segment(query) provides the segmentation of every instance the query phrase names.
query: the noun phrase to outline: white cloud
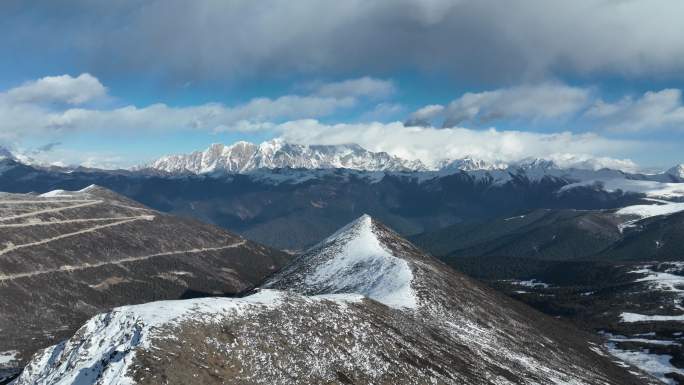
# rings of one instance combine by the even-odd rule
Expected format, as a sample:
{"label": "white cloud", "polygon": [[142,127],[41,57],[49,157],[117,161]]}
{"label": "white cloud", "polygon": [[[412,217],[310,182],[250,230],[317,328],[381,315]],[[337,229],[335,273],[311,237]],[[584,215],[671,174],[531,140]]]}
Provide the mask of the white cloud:
{"label": "white cloud", "polygon": [[[522,131],[474,130],[457,127],[439,129],[430,125],[432,120],[440,118],[451,124],[466,120],[482,122],[494,119],[521,120],[557,119],[575,113],[588,105],[592,93],[586,89],[554,84],[515,87],[463,95],[447,106],[429,105],[417,111],[410,117],[417,125],[404,125],[400,123],[324,124],[314,119],[329,116],[341,110],[358,106],[372,96],[390,95],[394,85],[390,82],[364,78],[318,86],[305,95],[287,95],[276,98],[258,98],[232,106],[216,103],[179,107],[157,104],[139,107],[133,105],[104,109],[85,104],[73,106],[106,97],[106,90],[96,78],[86,74],[76,77],[64,76],[38,79],[0,94],[0,142],[11,143],[23,138],[63,141],[66,133],[131,133],[144,132],[162,135],[171,131],[234,132],[280,135],[288,141],[314,144],[357,143],[371,150],[388,152],[402,157],[429,162],[471,156],[491,161],[513,161],[532,156],[555,159],[559,162],[615,165],[623,169],[630,167],[629,161],[619,160],[636,148],[643,149],[647,144],[610,138],[590,133],[538,133]],[[602,121],[630,122],[660,122],[675,123],[682,120],[681,93],[675,89],[646,94],[638,100],[626,99],[614,104],[598,102],[585,115]],[[362,120],[387,118],[402,111],[402,105],[390,102],[375,102],[374,108],[361,115]],[[104,164],[111,164],[116,157],[111,155]],[[55,151],[43,155],[48,158],[57,156]],[[77,155],[70,154],[61,158],[74,159]],[[641,127],[647,123],[634,123]]]}
{"label": "white cloud", "polygon": [[489,161],[515,161],[530,157],[548,158],[569,164],[578,164],[582,162],[600,162],[628,168],[634,166],[629,160],[615,160],[610,157],[619,157],[628,152],[642,147],[646,144],[626,140],[612,139],[593,134],[576,134],[565,132],[551,134],[517,131],[502,131],[494,129],[474,130],[463,128],[444,128],[405,126],[401,122],[358,124],[341,124],[327,125],[314,120],[299,120],[277,125],[274,129],[287,141],[310,144],[340,144],[353,142],[374,151],[383,151],[409,159],[419,159],[430,164],[435,164],[441,160],[461,158],[471,156]]}
{"label": "white cloud", "polygon": [[[184,129],[192,129],[206,131],[222,130],[241,121],[250,121],[261,122],[270,120],[291,119],[302,117],[318,117],[328,115],[340,108],[352,107],[355,99],[348,98],[338,99],[301,96],[284,96],[276,99],[260,98],[252,100],[242,105],[231,107],[222,104],[214,103],[185,107],[173,107],[163,104],[155,104],[144,107],[129,106],[107,110],[95,109],[75,108],[54,112],[31,108],[34,112],[28,119],[32,120],[31,128],[48,131],[92,131],[129,130],[166,131]],[[16,132],[21,131],[22,127],[15,125],[11,122],[0,122],[0,126],[5,126]],[[4,116],[0,109],[0,117]]]}
{"label": "white cloud", "polygon": [[[185,130],[189,129],[206,131],[247,130],[265,129],[273,122],[304,118],[316,118],[330,115],[341,109],[349,108],[358,104],[357,96],[371,95],[380,96],[384,86],[373,88],[374,80],[366,77],[359,83],[355,79],[349,83],[343,82],[320,86],[326,95],[320,93],[308,95],[287,95],[276,98],[256,98],[242,104],[230,106],[219,103],[210,103],[194,106],[174,107],[163,104],[153,104],[145,107],[129,106],[105,109],[69,106],[45,106],[44,102],[58,102],[70,104],[81,104],[106,96],[106,88],[95,78],[87,73],[74,78],[68,75],[44,78],[29,82],[0,94],[0,141],[44,134],[62,134],[70,132],[125,131],[134,132],[138,130],[154,131]],[[354,84],[362,85],[354,91]]]}
{"label": "white cloud", "polygon": [[349,97],[387,98],[396,92],[396,86],[392,81],[372,78],[367,76],[360,78],[322,84],[316,87],[315,93],[319,96],[340,98]]}
{"label": "white cloud", "polygon": [[0,94],[0,98],[5,98],[8,102],[15,103],[40,103],[44,102],[53,103],[64,103],[74,105],[81,104],[99,99],[106,96],[107,90],[98,79],[88,73],[84,73],[75,78],[69,75],[53,76],[49,76],[25,83],[15,88],[11,89],[6,94]]}
{"label": "white cloud", "polygon": [[611,130],[634,131],[653,129],[676,128],[680,129],[684,128],[684,106],[682,102],[682,91],[677,89],[665,89],[660,91],[650,91],[637,98],[626,97],[615,103],[606,102],[599,100],[586,112],[585,116],[596,121],[601,125]]}
{"label": "white cloud", "polygon": [[441,105],[436,104],[434,105],[428,105],[423,107],[412,113],[404,125],[408,126],[428,126],[428,127],[432,125],[432,120],[442,115],[445,108]]}
{"label": "white cloud", "polygon": [[633,161],[629,159],[623,159],[601,156],[585,154],[559,153],[547,155],[547,158],[553,161],[559,166],[565,168],[573,167],[583,169],[588,169],[599,170],[605,168],[621,170],[631,172],[636,172],[640,170],[640,167]]}
{"label": "white cloud", "polygon": [[402,117],[406,112],[404,106],[398,103],[384,102],[375,105],[372,110],[367,111],[360,116],[360,121],[383,121],[389,119],[393,120]]}
{"label": "white cloud", "polygon": [[413,113],[406,125],[425,125],[439,117],[443,118],[443,125],[448,128],[467,122],[482,124],[498,120],[522,120],[531,121],[556,119],[570,116],[585,108],[590,99],[590,93],[588,89],[553,83],[534,84],[474,93],[466,93],[446,106],[434,105],[426,106]]}

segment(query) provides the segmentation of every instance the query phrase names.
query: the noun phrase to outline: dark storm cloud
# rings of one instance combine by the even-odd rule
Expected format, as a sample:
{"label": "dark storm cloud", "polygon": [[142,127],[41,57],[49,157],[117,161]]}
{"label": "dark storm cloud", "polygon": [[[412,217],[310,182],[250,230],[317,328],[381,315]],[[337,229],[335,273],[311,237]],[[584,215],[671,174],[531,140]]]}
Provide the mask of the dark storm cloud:
{"label": "dark storm cloud", "polygon": [[493,82],[516,82],[568,75],[600,74],[653,77],[674,76],[684,68],[683,22],[684,2],[677,0],[632,1],[584,0],[562,2],[539,0],[496,1],[492,0],[390,0],[368,1],[363,0],[237,1],[132,0],[107,2],[40,2],[28,7],[9,1],[0,6],[3,16],[3,46],[13,50],[14,60],[20,63],[29,48],[34,55],[41,50],[62,54],[81,69],[95,73],[142,72],[180,80],[231,79],[253,75],[286,76],[295,74],[333,76],[354,73],[381,75],[406,70],[446,72],[457,78]]}

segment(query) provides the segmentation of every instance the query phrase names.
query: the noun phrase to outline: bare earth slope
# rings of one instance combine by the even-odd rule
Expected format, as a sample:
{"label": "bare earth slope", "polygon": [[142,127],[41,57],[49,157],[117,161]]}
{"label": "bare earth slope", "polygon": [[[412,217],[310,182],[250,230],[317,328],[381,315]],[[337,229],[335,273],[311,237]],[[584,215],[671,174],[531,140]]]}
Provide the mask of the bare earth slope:
{"label": "bare earth slope", "polygon": [[105,189],[93,186],[78,192],[55,191],[41,196],[30,194],[0,194],[0,310],[0,353],[12,352],[13,359],[4,361],[4,367],[19,366],[37,350],[70,335],[89,318],[112,307],[163,299],[175,299],[202,293],[238,293],[257,285],[289,259],[284,254],[262,247],[216,227],[156,212]]}
{"label": "bare earth slope", "polygon": [[91,318],[72,338],[36,354],[15,385],[38,384],[459,384],[656,384],[653,380],[608,358],[588,336],[505,297],[449,269],[369,217],[364,215],[297,259],[266,283],[266,288],[244,298],[206,298],[128,306]]}

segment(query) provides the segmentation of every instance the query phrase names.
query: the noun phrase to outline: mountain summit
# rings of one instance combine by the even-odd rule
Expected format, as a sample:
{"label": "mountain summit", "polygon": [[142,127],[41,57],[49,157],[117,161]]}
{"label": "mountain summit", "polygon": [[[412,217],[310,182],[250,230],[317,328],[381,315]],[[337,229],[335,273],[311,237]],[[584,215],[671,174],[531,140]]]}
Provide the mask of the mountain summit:
{"label": "mountain summit", "polygon": [[311,249],[268,281],[265,287],[292,290],[309,295],[336,293],[358,293],[389,306],[399,308],[416,308],[417,297],[411,286],[414,277],[408,262],[401,256],[395,256],[388,249],[381,238],[389,233],[368,215],[363,215]]}
{"label": "mountain summit", "polygon": [[676,180],[674,181],[683,182],[684,182],[684,164],[680,164],[673,167],[666,171],[666,174],[670,176]]}

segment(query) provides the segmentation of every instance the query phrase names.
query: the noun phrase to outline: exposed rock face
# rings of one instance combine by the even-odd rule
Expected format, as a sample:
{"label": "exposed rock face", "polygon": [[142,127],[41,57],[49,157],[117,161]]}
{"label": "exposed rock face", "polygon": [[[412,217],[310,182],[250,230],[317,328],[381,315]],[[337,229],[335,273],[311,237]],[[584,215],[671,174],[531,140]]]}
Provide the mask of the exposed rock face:
{"label": "exposed rock face", "polygon": [[39,196],[31,194],[0,194],[0,317],[0,352],[19,351],[15,358],[4,366],[20,365],[37,350],[70,335],[90,317],[115,306],[191,296],[201,293],[238,293],[259,283],[290,258],[284,254],[258,245],[218,228],[191,220],[178,218],[157,212],[105,189],[93,186],[78,192],[55,191]]}
{"label": "exposed rock face", "polygon": [[366,215],[302,255],[266,283],[267,288],[244,298],[212,298],[159,302],[119,308],[91,319],[69,340],[38,353],[15,384],[70,384],[77,380],[84,384],[191,384],[575,384],[647,384],[656,382],[636,372],[631,373],[605,357],[590,337],[507,298],[449,269]]}

